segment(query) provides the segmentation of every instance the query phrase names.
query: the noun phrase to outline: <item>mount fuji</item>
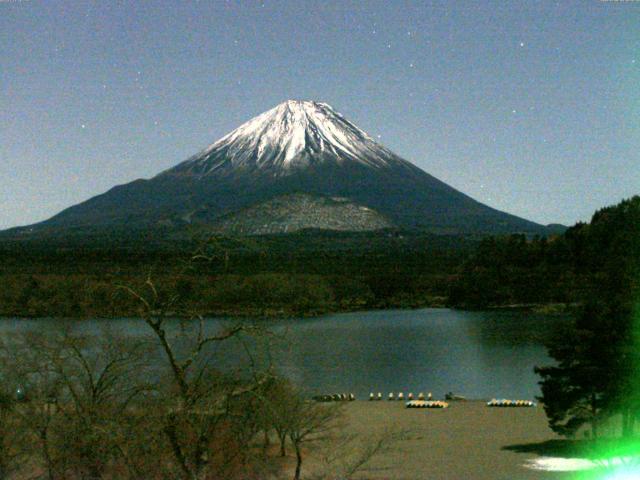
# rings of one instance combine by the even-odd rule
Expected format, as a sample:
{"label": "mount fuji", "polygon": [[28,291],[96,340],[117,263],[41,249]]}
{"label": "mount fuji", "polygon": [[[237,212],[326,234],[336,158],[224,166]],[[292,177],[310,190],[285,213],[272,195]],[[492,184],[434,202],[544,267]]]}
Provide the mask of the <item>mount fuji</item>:
{"label": "mount fuji", "polygon": [[44,222],[17,230],[26,231],[121,227],[126,228],[147,228],[157,226],[183,227],[189,224],[201,225],[213,231],[236,234],[259,234],[291,232],[307,228],[331,230],[362,231],[387,228],[418,229],[439,233],[544,233],[545,227],[524,219],[488,207],[442,182],[384,147],[325,103],[289,100],[250,120],[184,162],[149,179],[141,179],[122,185],[65,210]]}

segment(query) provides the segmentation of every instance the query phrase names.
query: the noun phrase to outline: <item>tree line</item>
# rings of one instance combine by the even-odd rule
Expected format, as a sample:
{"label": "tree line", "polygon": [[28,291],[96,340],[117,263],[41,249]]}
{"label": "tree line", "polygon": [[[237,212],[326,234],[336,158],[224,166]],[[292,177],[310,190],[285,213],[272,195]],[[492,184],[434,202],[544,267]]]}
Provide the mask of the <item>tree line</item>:
{"label": "tree line", "polygon": [[[331,312],[386,308],[410,308],[445,305],[449,275],[402,275],[398,274],[350,276],[305,274],[261,273],[249,275],[229,274],[212,275],[192,272],[178,272],[166,274],[154,274],[158,287],[166,294],[179,294],[181,301],[180,312],[198,312],[207,316],[273,317],[318,315]],[[53,274],[0,274],[0,316],[9,317],[107,318],[130,317],[137,315],[137,304],[116,287],[120,283],[143,285],[147,274],[106,275],[82,274]]]}
{"label": "tree line", "polygon": [[452,284],[448,298],[449,305],[459,308],[481,309],[500,306],[510,306],[561,303],[569,304],[577,302],[584,296],[585,280],[590,273],[583,248],[587,225],[579,223],[561,235],[552,237],[537,237],[531,238],[518,234],[500,237],[490,237],[483,239],[468,260],[462,265],[456,278]]}
{"label": "tree line", "polygon": [[[276,316],[313,315],[336,311],[398,307],[443,306],[453,273],[472,244],[472,240],[455,237],[435,237],[430,235],[378,233],[368,235],[320,234],[240,238],[210,237],[201,243],[178,244],[172,251],[168,246],[120,245],[41,243],[37,241],[0,244],[0,315],[31,317],[109,317],[135,315],[135,301],[118,291],[117,285],[123,283],[141,285],[151,272],[159,288],[179,294],[184,308],[208,315]],[[191,261],[195,250],[198,261]]]}

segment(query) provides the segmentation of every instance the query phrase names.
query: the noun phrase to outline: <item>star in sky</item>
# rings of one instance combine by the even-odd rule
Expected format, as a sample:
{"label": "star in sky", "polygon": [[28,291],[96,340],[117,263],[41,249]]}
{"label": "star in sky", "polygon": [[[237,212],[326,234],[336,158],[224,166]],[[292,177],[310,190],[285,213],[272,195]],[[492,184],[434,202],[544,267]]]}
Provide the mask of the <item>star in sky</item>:
{"label": "star in sky", "polygon": [[[640,70],[640,55],[629,42],[640,11],[630,5],[623,15],[611,7],[593,15],[591,2],[564,7],[565,2],[541,2],[535,7],[499,5],[499,22],[494,8],[477,7],[485,22],[469,22],[469,8],[450,1],[445,8],[425,8],[426,2],[361,2],[358,7],[335,0],[312,2],[304,9],[287,8],[287,2],[256,1],[252,8],[230,0],[224,10],[214,2],[181,2],[179,8],[165,9],[162,1],[137,9],[137,2],[116,2],[111,5],[80,0],[78,9],[37,8],[23,1],[2,26],[3,33],[29,44],[32,55],[18,49],[7,52],[10,68],[3,72],[16,94],[5,108],[0,108],[0,123],[9,127],[10,145],[3,145],[12,160],[0,162],[0,174],[19,169],[37,173],[39,166],[21,159],[32,141],[23,123],[32,117],[37,128],[53,135],[52,125],[65,125],[79,137],[96,136],[88,154],[99,175],[83,177],[85,191],[96,195],[113,183],[156,173],[174,159],[224,134],[239,122],[289,97],[312,97],[327,101],[373,132],[385,124],[385,142],[431,173],[463,190],[481,189],[465,171],[469,161],[466,145],[477,140],[478,129],[501,132],[497,140],[486,136],[473,158],[486,159],[485,173],[521,186],[522,179],[493,158],[516,153],[527,173],[538,148],[545,153],[535,160],[549,166],[549,174],[536,179],[558,194],[512,212],[539,221],[572,223],[602,206],[637,192],[637,151],[633,137],[611,128],[589,136],[590,126],[610,122],[623,123],[630,111],[623,99],[634,99],[635,85],[630,81],[617,82],[615,93],[608,92],[613,75],[636,75]],[[118,144],[124,140],[122,131],[137,132],[142,152],[158,147],[155,163],[141,171],[140,162],[121,162],[122,169],[112,169],[111,157],[119,156]],[[77,154],[77,144],[56,142],[52,136],[38,143],[55,144],[57,164],[80,170],[86,158]],[[56,212],[43,207],[32,217],[22,217],[17,207],[0,214],[0,227],[40,220]],[[611,174],[589,176],[571,160],[577,156],[603,170],[610,166]],[[342,53],[341,74],[321,78],[315,72],[335,68],[335,53]],[[568,122],[574,126],[561,143],[548,133]],[[129,13],[141,25],[134,29],[117,29]],[[589,42],[571,41],[573,31],[592,31]],[[572,182],[575,193],[586,191],[580,203],[566,193],[566,182]],[[64,99],[46,115],[39,115],[42,104]],[[9,197],[27,201],[24,193],[8,184]],[[504,204],[514,203],[518,187],[505,194]],[[179,70],[199,73],[177,81]],[[185,54],[166,57],[178,45]],[[24,81],[27,72],[39,72],[39,77]],[[510,73],[495,80],[495,68]],[[80,68],[81,81],[67,73]],[[587,187],[598,180],[599,195]],[[98,23],[87,26],[86,11]],[[245,33],[266,42],[257,46]],[[213,65],[219,67],[216,75],[206,74]],[[445,128],[465,118],[455,130]],[[290,43],[287,53],[275,47]],[[165,36],[167,26],[176,32]],[[299,75],[283,76],[296,69]],[[379,82],[371,82],[373,71]],[[215,116],[202,113],[214,109]],[[68,201],[61,193],[58,202]]]}

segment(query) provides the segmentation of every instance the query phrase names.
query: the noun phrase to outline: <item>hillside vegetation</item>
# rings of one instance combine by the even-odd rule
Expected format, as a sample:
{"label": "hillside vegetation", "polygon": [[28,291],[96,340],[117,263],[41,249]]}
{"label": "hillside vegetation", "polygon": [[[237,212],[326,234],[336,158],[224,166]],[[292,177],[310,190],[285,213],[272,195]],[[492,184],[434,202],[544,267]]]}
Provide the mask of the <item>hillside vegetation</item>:
{"label": "hillside vegetation", "polygon": [[[598,210],[593,216],[590,223],[578,223],[557,237],[528,239],[520,235],[487,238],[481,241],[473,256],[464,265],[452,288],[449,303],[454,306],[464,308],[485,308],[494,306],[515,305],[556,302],[563,303],[582,303],[592,295],[613,295],[620,291],[621,285],[606,283],[604,279],[611,278],[610,272],[634,272],[629,266],[639,258],[640,244],[640,197],[636,196],[615,205]],[[631,284],[638,279],[627,278],[616,283]]]}
{"label": "hillside vegetation", "polygon": [[0,316],[111,317],[137,315],[137,304],[119,289],[119,285],[142,285],[150,275],[164,296],[178,296],[182,311],[211,315],[290,316],[373,308],[443,306],[457,268],[469,254],[478,240],[472,237],[449,237],[407,232],[337,233],[307,231],[296,234],[238,238],[212,237],[202,241],[173,240],[159,235],[150,237],[132,237],[110,242],[103,238],[91,239],[74,238],[5,242],[0,247]]}

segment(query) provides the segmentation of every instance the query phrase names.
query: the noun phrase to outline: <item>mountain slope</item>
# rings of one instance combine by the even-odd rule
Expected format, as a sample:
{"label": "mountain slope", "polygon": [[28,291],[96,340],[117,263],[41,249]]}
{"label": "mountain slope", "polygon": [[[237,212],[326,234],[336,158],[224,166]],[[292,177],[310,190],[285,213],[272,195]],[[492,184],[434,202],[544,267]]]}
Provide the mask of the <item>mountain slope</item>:
{"label": "mountain slope", "polygon": [[[322,197],[303,194],[292,194],[279,196],[253,207],[247,208],[211,223],[215,224],[214,231],[238,235],[249,235],[283,233],[288,233],[306,229],[316,229],[342,231],[364,231],[377,230],[393,227],[392,223],[378,213],[367,207],[355,204],[347,199],[336,197]],[[207,220],[198,217],[197,213],[193,216],[200,220]]]}
{"label": "mountain slope", "polygon": [[[338,197],[370,210],[390,225],[400,228],[418,228],[438,232],[455,233],[544,232],[544,227],[486,206],[447,185],[385,148],[326,104],[306,101],[287,101],[245,123],[196,155],[148,180],[138,180],[115,188],[69,209],[34,227],[59,229],[126,225],[142,228],[168,222],[175,225],[192,222],[207,223],[221,230],[231,214],[250,208],[255,212],[265,211],[264,203],[280,197],[279,214],[281,226],[287,223],[286,199],[296,198],[294,194],[304,194],[318,199]],[[309,205],[322,211],[306,211],[309,217],[327,217],[322,201],[314,201]],[[383,224],[374,219],[365,229],[379,228]],[[348,216],[339,220],[342,229],[349,229]],[[354,216],[353,230],[361,230],[363,225]],[[332,221],[318,224],[317,228],[331,228]],[[292,205],[291,215],[295,209],[300,214],[298,206]],[[235,230],[244,228],[235,222]]]}

